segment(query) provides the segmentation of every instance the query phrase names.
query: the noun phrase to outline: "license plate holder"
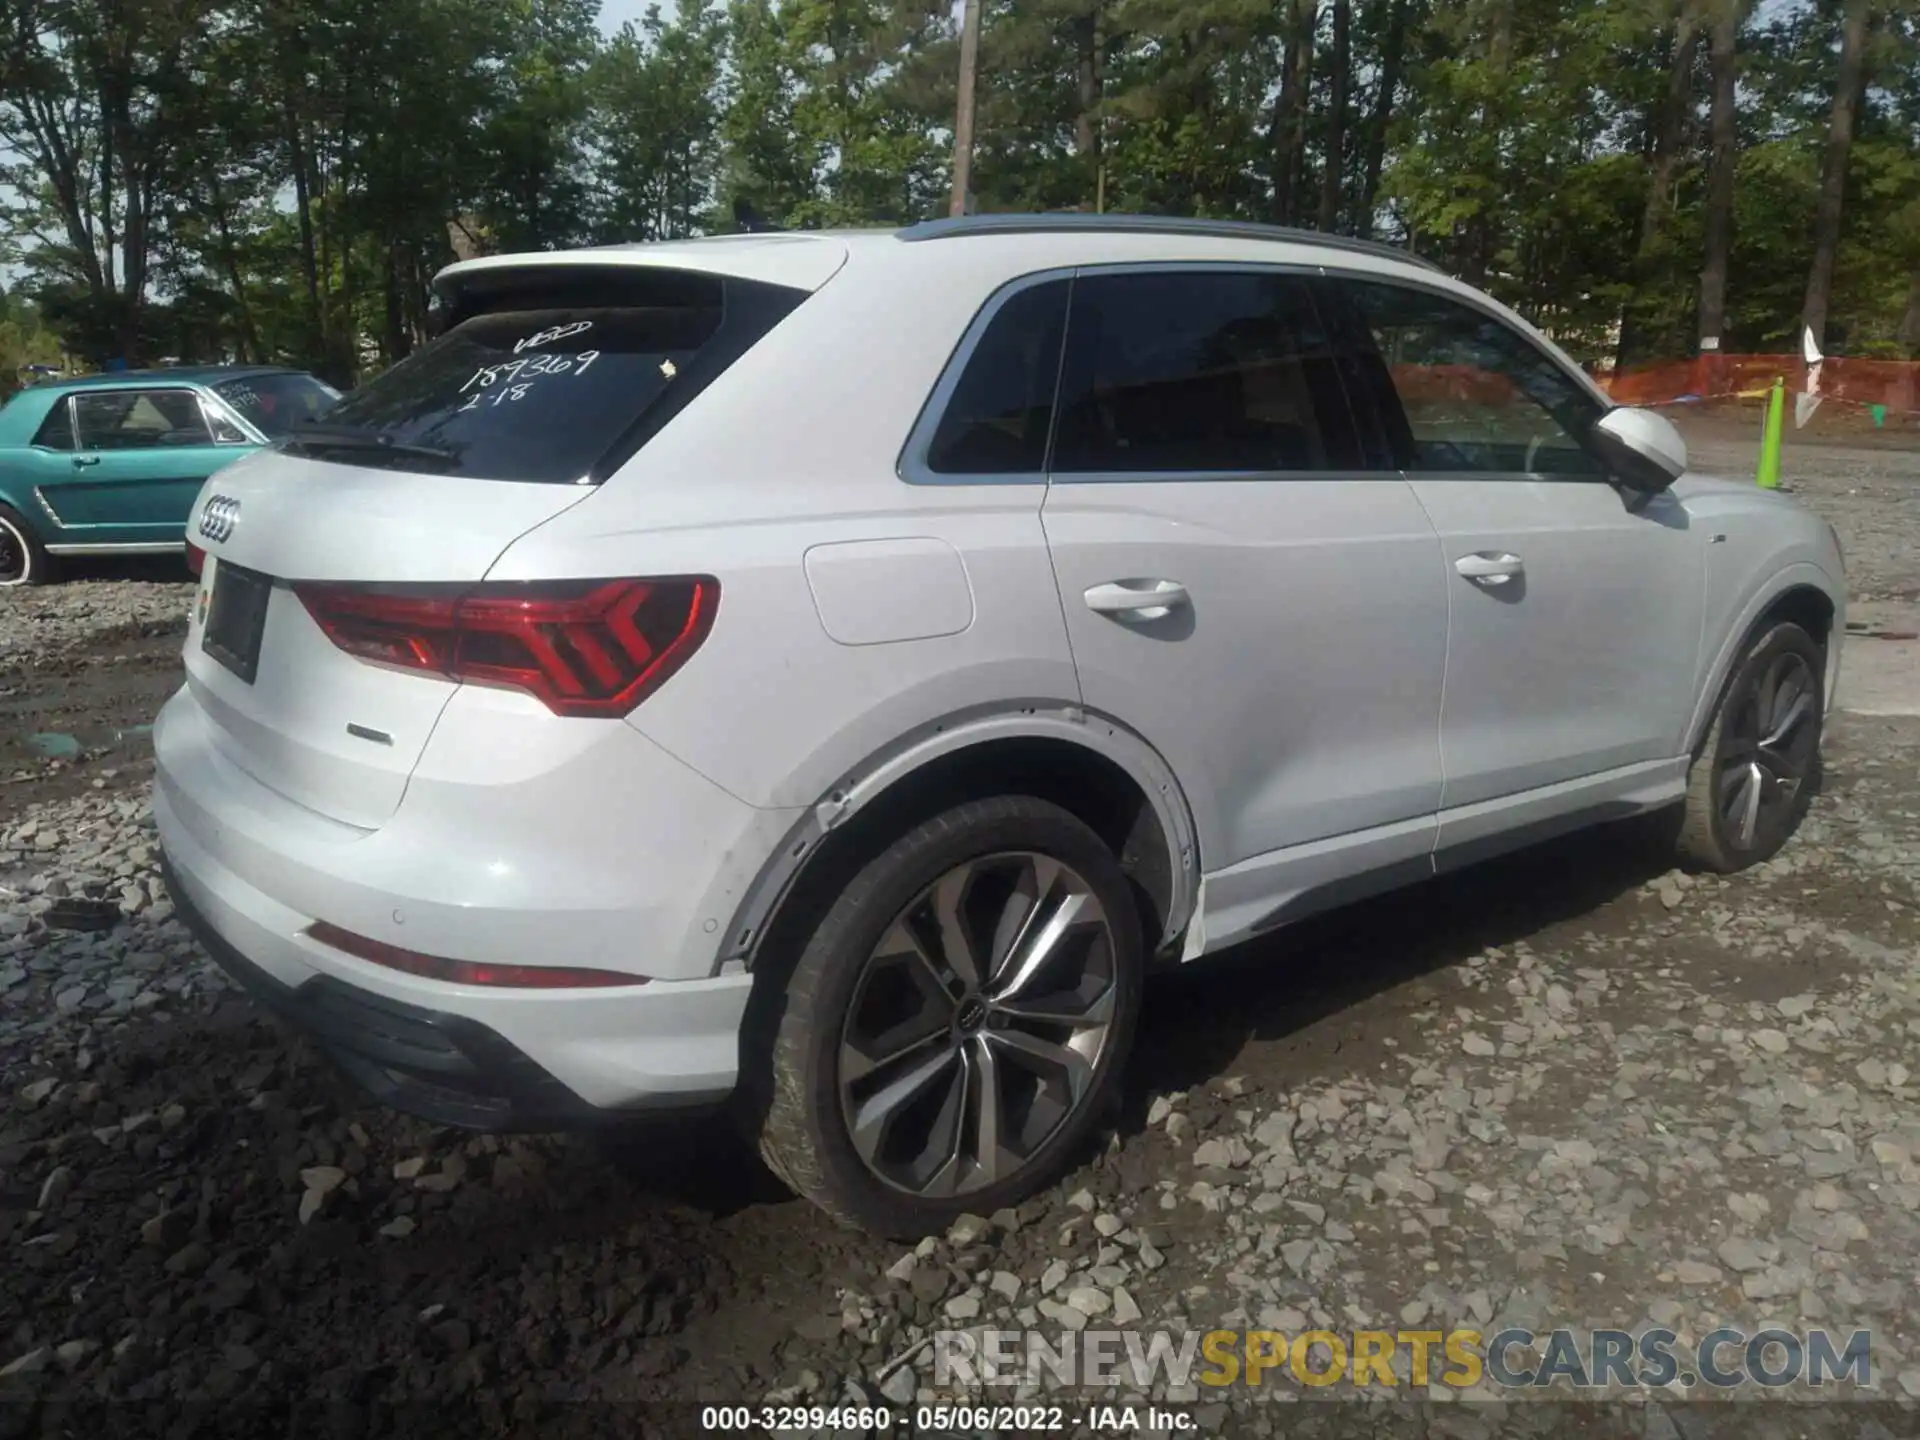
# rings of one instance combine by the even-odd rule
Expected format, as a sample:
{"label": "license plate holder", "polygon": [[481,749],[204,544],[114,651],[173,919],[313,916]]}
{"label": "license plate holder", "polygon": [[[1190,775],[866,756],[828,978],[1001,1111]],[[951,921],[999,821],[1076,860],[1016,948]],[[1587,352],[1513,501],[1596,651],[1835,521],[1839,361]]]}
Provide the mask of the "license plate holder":
{"label": "license plate holder", "polygon": [[203,630],[202,650],[249,686],[255,681],[266,617],[273,586],[271,576],[224,562],[217,563],[209,611]]}

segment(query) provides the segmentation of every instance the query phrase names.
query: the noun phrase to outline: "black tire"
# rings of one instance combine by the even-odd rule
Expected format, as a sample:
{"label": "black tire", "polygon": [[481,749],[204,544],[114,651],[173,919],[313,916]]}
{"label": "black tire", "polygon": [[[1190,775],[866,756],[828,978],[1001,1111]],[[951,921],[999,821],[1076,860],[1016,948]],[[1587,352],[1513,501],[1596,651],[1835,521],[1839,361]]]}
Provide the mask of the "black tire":
{"label": "black tire", "polygon": [[1798,827],[1819,785],[1821,740],[1825,706],[1825,652],[1801,625],[1779,621],[1761,630],[1735,665],[1689,773],[1677,845],[1680,861],[1691,868],[1729,874],[1763,862],[1777,853]]}
{"label": "black tire", "polygon": [[33,528],[19,512],[6,505],[0,505],[0,588],[12,588],[49,583],[54,577],[53,561]]}
{"label": "black tire", "polygon": [[[764,1026],[765,1043],[745,1057],[742,1092],[751,1096],[746,1122],[768,1165],[793,1188],[844,1224],[890,1238],[915,1238],[943,1230],[961,1213],[987,1214],[1026,1199],[1058,1178],[1113,1099],[1139,1013],[1145,942],[1139,909],[1114,855],[1088,827],[1056,805],[1026,796],[1003,796],[961,804],[899,835],[846,883],[807,938]],[[981,942],[943,948],[926,926],[943,899],[965,918],[952,929]],[[1022,945],[1041,915],[1079,917],[1056,946]],[[934,1180],[915,1190],[914,1162],[891,1153],[914,1148],[922,1111],[932,1111],[922,1163]],[[876,1096],[906,1090],[905,1074],[929,1074],[949,1051],[954,1060],[896,1105],[880,1106]],[[981,955],[978,985],[969,985],[945,954]],[[858,1041],[871,1038],[873,1051],[899,1052],[867,1071]],[[855,1145],[853,1115],[892,1118],[863,1126],[868,1155]],[[1023,1011],[1071,1012],[1084,1004],[1079,1020],[1050,1022]],[[995,1141],[988,1164],[976,1159],[983,1137]],[[1084,1067],[1054,1063],[1069,1050],[1086,1062]],[[891,1010],[897,1018],[874,1033],[868,1028]],[[952,1147],[942,1139],[945,1116],[952,1116]],[[901,943],[908,934],[930,940],[918,947]]]}

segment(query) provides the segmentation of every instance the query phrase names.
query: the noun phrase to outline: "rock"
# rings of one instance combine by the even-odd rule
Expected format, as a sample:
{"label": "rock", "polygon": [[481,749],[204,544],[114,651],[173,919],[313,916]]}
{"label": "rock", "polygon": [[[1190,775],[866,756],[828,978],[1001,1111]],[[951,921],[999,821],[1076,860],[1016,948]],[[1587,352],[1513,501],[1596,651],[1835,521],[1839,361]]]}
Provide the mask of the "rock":
{"label": "rock", "polygon": [[0,1379],[40,1374],[46,1370],[52,1358],[52,1350],[48,1347],[40,1347],[19,1356],[0,1369]]}
{"label": "rock", "polygon": [[1145,1123],[1148,1128],[1155,1128],[1164,1123],[1175,1111],[1172,1102],[1167,1096],[1156,1096],[1150,1104]]}
{"label": "rock", "polygon": [[1560,1158],[1571,1164],[1582,1167],[1591,1166],[1597,1162],[1598,1152],[1592,1142],[1584,1139],[1558,1140],[1554,1145],[1554,1152]]}
{"label": "rock", "polygon": [[192,1223],[191,1216],[180,1210],[168,1210],[151,1218],[142,1224],[140,1231],[142,1242],[150,1246],[171,1251],[184,1242],[191,1229]]}
{"label": "rock", "polygon": [[910,1281],[910,1289],[915,1298],[929,1305],[937,1303],[945,1297],[951,1285],[951,1278],[943,1269],[929,1266],[916,1269]]}
{"label": "rock", "polygon": [[1040,1289],[1045,1293],[1051,1293],[1064,1283],[1071,1271],[1064,1260],[1055,1259],[1044,1270],[1039,1281]]}
{"label": "rock", "polygon": [[1085,1329],[1089,1318],[1086,1313],[1071,1306],[1049,1299],[1043,1299],[1036,1305],[1040,1313],[1065,1329],[1077,1332]]}
{"label": "rock", "polygon": [[1096,1207],[1096,1201],[1091,1191],[1084,1188],[1069,1196],[1066,1203],[1069,1207],[1084,1213],[1091,1213]]}
{"label": "rock", "polygon": [[1115,1287],[1112,1299],[1112,1317],[1114,1325],[1123,1328],[1129,1327],[1142,1320],[1142,1310],[1125,1287]]}
{"label": "rock", "polygon": [[22,1108],[35,1109],[57,1090],[59,1083],[57,1079],[49,1077],[31,1083],[25,1086],[18,1092]]}
{"label": "rock", "polygon": [[425,1158],[416,1156],[395,1163],[392,1170],[393,1177],[397,1180],[405,1181],[415,1179],[421,1175],[427,1162]]}
{"label": "rock", "polygon": [[881,1395],[893,1404],[904,1406],[914,1402],[918,1387],[918,1379],[912,1367],[903,1365],[889,1374],[878,1386]]}
{"label": "rock", "polygon": [[1016,1303],[1021,1290],[1021,1279],[1014,1273],[1002,1270],[994,1273],[990,1282],[990,1288],[1010,1303]]}
{"label": "rock", "polygon": [[304,1168],[300,1173],[300,1179],[306,1190],[324,1195],[329,1194],[343,1184],[347,1173],[339,1167],[327,1165]]}
{"label": "rock", "polygon": [[990,1223],[984,1218],[967,1212],[957,1218],[949,1228],[947,1235],[948,1243],[957,1246],[967,1246],[977,1243],[986,1237],[990,1230]]}
{"label": "rock", "polygon": [[1150,1272],[1158,1270],[1165,1262],[1165,1255],[1149,1240],[1143,1239],[1137,1253],[1142,1268]]}
{"label": "rock", "polygon": [[417,1227],[417,1223],[412,1215],[400,1215],[380,1226],[378,1233],[383,1236],[394,1238],[404,1238],[411,1235]]}
{"label": "rock", "polygon": [[1125,1228],[1124,1222],[1118,1217],[1106,1211],[1095,1216],[1093,1226],[1097,1234],[1104,1238],[1111,1238]]}
{"label": "rock", "polygon": [[77,1368],[100,1348],[99,1343],[91,1339],[82,1338],[66,1342],[57,1347],[54,1354],[62,1369],[70,1372]]}
{"label": "rock", "polygon": [[1723,1277],[1723,1273],[1718,1267],[1694,1260],[1683,1260],[1674,1267],[1675,1276],[1678,1282],[1685,1285],[1706,1285],[1718,1283]]}
{"label": "rock", "polygon": [[944,1303],[943,1312],[949,1319],[964,1322],[976,1319],[981,1312],[981,1301],[971,1294],[960,1294],[949,1299]]}
{"label": "rock", "polygon": [[1724,1264],[1735,1272],[1744,1274],[1764,1269],[1767,1263],[1753,1242],[1743,1237],[1735,1237],[1721,1243],[1715,1250]]}
{"label": "rock", "polygon": [[884,1271],[888,1279],[901,1284],[907,1284],[913,1279],[917,1266],[917,1257],[910,1251],[898,1259]]}
{"label": "rock", "polygon": [[75,1179],[71,1168],[61,1164],[49,1172],[43,1181],[36,1206],[40,1211],[48,1213],[58,1210],[72,1188]]}
{"label": "rock", "polygon": [[1196,1148],[1193,1155],[1193,1163],[1200,1168],[1238,1169],[1246,1166],[1251,1159],[1251,1151],[1246,1142],[1236,1136],[1206,1140]]}
{"label": "rock", "polygon": [[164,1263],[164,1268],[171,1274],[186,1276],[195,1275],[206,1269],[212,1258],[206,1246],[196,1242],[190,1242],[171,1255]]}
{"label": "rock", "polygon": [[1469,1032],[1462,1038],[1462,1048],[1468,1055],[1482,1058],[1494,1056],[1497,1052],[1496,1046],[1489,1040],[1475,1032]]}
{"label": "rock", "polygon": [[1090,1286],[1073,1287],[1067,1294],[1066,1303],[1083,1315],[1090,1317],[1105,1315],[1112,1309],[1111,1298],[1100,1289]]}
{"label": "rock", "polygon": [[1790,1039],[1780,1030],[1769,1028],[1762,1028],[1751,1033],[1749,1040],[1757,1048],[1770,1055],[1783,1055],[1790,1049]]}
{"label": "rock", "polygon": [[306,1225],[325,1208],[330,1191],[309,1188],[302,1191],[298,1209],[298,1223],[302,1226]]}

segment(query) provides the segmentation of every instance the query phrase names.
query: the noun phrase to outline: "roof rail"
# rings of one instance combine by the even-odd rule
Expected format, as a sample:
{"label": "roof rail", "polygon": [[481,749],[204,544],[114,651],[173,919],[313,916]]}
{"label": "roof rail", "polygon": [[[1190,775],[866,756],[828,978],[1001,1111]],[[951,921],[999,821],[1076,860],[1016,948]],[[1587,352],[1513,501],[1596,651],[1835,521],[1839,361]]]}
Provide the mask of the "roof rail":
{"label": "roof rail", "polygon": [[1131,233],[1208,236],[1297,244],[1391,259],[1439,272],[1437,264],[1398,246],[1323,232],[1243,221],[1126,214],[1096,214],[1070,211],[1062,212],[967,215],[925,221],[897,230],[897,239],[916,242],[984,234],[1064,232]]}

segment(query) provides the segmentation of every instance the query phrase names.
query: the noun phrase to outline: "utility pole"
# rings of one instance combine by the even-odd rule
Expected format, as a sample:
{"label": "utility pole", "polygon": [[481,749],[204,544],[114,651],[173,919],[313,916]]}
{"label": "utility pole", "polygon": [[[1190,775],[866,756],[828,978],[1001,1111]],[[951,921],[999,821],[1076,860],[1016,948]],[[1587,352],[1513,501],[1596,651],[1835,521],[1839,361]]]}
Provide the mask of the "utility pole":
{"label": "utility pole", "polygon": [[961,39],[960,64],[956,113],[953,179],[950,214],[956,217],[966,215],[971,187],[971,168],[975,123],[975,100],[981,20],[980,0],[965,0]]}

